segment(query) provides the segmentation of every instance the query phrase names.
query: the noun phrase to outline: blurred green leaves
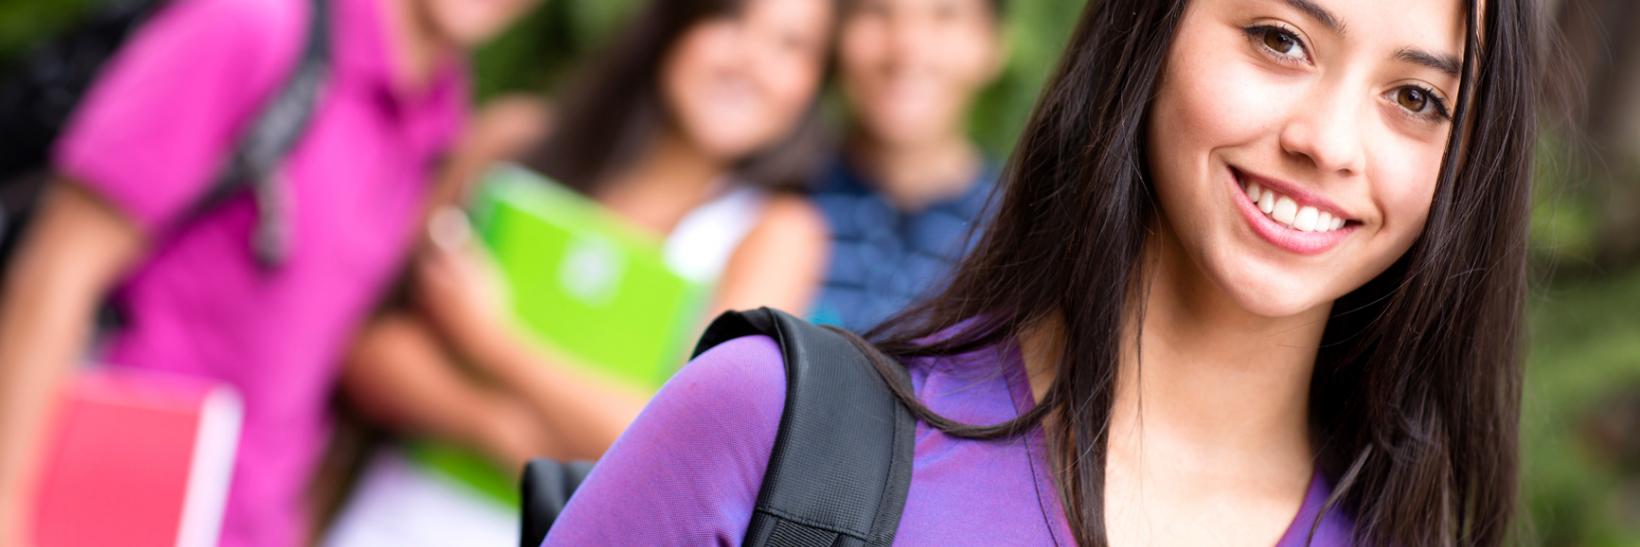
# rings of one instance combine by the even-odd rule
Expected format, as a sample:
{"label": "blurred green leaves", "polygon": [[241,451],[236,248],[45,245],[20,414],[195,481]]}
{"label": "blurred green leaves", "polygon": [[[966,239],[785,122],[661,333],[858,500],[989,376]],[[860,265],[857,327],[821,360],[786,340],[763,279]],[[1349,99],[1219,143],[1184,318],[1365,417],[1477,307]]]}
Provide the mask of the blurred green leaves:
{"label": "blurred green leaves", "polygon": [[51,35],[74,23],[95,4],[96,0],[7,0],[0,3],[0,66],[35,42]]}

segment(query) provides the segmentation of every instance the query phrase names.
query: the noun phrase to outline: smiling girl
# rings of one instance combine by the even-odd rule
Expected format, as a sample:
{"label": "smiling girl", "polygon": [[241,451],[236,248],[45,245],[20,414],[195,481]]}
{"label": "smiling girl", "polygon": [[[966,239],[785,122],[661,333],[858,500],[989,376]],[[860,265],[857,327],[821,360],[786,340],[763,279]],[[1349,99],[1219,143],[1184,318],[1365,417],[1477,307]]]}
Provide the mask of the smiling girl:
{"label": "smiling girl", "polygon": [[[1534,141],[1535,6],[1528,0],[1126,0],[1103,0],[1089,6],[1006,171],[993,225],[941,295],[869,333],[885,367],[906,367],[912,381],[889,384],[919,419],[910,490],[895,538],[900,544],[1269,545],[1502,545],[1511,537],[1516,499],[1521,320],[1531,147]],[[767,337],[746,337],[720,345],[683,370],[608,454],[549,536],[549,543],[735,544],[744,536],[783,410],[785,380],[778,346]]]}
{"label": "smiling girl", "polygon": [[[836,11],[832,0],[656,0],[646,3],[610,47],[568,91],[552,132],[523,161],[589,198],[657,242],[671,271],[704,284],[716,284],[707,305],[712,311],[761,305],[800,309],[817,290],[827,252],[826,229],[818,210],[789,190],[803,185],[818,151],[818,103]],[[343,379],[352,397],[367,414],[402,430],[476,446],[505,469],[517,472],[528,458],[596,459],[643,408],[646,394],[583,372],[511,326],[499,281],[476,248],[435,242],[422,248],[410,275],[411,307],[386,311],[359,335]],[[452,163],[484,169],[499,158],[463,156]]]}

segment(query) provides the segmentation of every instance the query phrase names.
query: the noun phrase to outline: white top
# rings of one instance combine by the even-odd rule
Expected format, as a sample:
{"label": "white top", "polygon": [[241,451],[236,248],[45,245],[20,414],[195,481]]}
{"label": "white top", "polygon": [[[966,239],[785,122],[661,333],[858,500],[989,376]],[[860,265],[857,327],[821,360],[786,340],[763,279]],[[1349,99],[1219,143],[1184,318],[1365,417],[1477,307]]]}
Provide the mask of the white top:
{"label": "white top", "polygon": [[689,212],[666,238],[664,245],[664,258],[669,267],[684,277],[703,283],[713,283],[718,279],[734,251],[755,226],[762,216],[770,196],[768,192],[760,188],[729,181],[726,189],[713,199]]}

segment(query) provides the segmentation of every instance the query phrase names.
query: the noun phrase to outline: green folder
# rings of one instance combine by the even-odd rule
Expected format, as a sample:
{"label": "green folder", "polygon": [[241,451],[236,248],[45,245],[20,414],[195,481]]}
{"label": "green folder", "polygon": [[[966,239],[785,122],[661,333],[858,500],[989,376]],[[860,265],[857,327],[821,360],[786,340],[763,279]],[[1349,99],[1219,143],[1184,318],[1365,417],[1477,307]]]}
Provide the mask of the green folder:
{"label": "green folder", "polygon": [[700,322],[709,288],[674,272],[665,262],[661,239],[638,229],[582,195],[518,166],[501,166],[489,172],[477,196],[473,216],[478,232],[500,265],[517,319],[542,341],[596,371],[643,389],[657,390],[687,357],[688,344]]}
{"label": "green folder", "polygon": [[[540,342],[567,357],[567,363],[651,392],[659,388],[686,359],[689,344],[699,328],[710,287],[678,274],[666,265],[661,239],[641,231],[584,196],[524,168],[506,164],[494,169],[484,177],[471,212],[476,231],[500,266],[515,319]],[[482,457],[451,445],[423,442],[412,444],[414,458],[493,497],[516,505],[516,486]]]}

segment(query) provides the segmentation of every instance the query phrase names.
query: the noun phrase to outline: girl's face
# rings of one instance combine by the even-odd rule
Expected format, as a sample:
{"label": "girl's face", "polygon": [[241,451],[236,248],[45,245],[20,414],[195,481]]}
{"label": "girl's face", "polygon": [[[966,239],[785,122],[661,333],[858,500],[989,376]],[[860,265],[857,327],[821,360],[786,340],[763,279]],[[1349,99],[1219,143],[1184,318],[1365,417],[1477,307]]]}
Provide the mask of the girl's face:
{"label": "girl's face", "polygon": [[1368,282],[1402,256],[1417,239],[1428,217],[1457,99],[1465,22],[1460,0],[1198,0],[1191,1],[1172,45],[1147,127],[1147,154],[1164,223],[1198,271],[1246,310],[1268,317],[1289,316],[1325,305]]}
{"label": "girl's face", "polygon": [[424,17],[437,33],[452,46],[466,49],[475,47],[499,32],[530,8],[537,4],[539,0],[418,0]]}
{"label": "girl's face", "polygon": [[996,76],[1001,66],[1001,49],[998,22],[988,0],[855,0],[842,20],[839,48],[841,87],[855,115],[856,124],[872,138],[890,145],[916,145],[962,132],[968,106],[978,92]]}
{"label": "girl's face", "polygon": [[706,20],[685,31],[664,60],[660,89],[672,122],[679,135],[710,155],[730,162],[774,143],[787,134],[811,105],[821,78],[832,14],[827,0],[748,0],[737,17]]}

